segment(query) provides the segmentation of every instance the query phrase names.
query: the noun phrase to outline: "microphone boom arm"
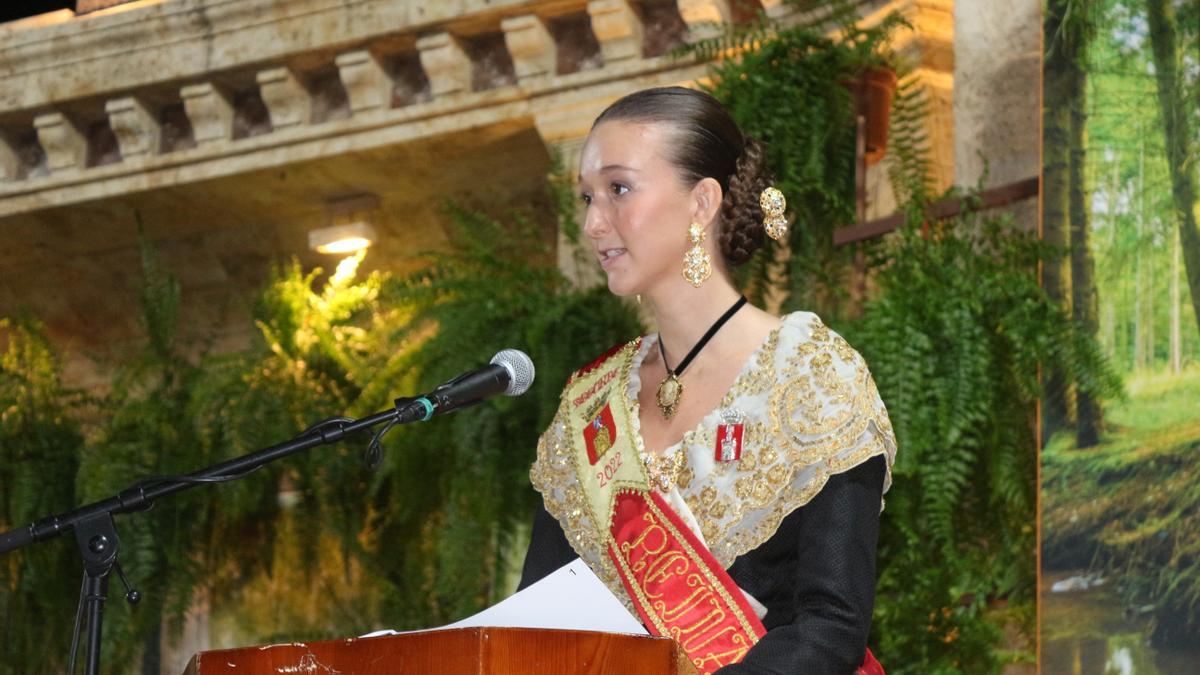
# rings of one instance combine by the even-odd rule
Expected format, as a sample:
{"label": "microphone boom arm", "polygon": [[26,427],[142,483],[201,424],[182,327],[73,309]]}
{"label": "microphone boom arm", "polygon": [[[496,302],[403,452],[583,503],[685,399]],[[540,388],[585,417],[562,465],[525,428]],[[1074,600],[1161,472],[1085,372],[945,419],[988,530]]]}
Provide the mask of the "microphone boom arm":
{"label": "microphone boom arm", "polygon": [[402,398],[395,401],[395,407],[357,420],[338,418],[320,424],[287,441],[183,475],[144,479],[110,497],[55,515],[49,516],[0,534],[0,554],[54,538],[73,529],[84,565],[85,580],[81,598],[88,615],[88,646],[85,663],[86,675],[99,675],[103,606],[107,598],[109,577],[114,567],[118,569],[119,541],[112,516],[151,508],[155,500],[199,485],[236,480],[274,461],[317,446],[336,443],[351,434],[368,429],[382,422],[404,423],[421,419],[410,415],[412,399]]}
{"label": "microphone boom arm", "polygon": [[[528,389],[534,378],[534,367],[528,356],[518,350],[506,349],[496,354],[488,366],[456,377],[423,396],[395,398],[393,408],[356,420],[339,416],[319,423],[287,441],[180,476],[165,476],[143,479],[113,496],[56,515],[52,515],[0,534],[0,554],[53,538],[73,529],[84,564],[85,581],[81,590],[80,613],[87,608],[89,638],[85,672],[89,675],[99,675],[103,608],[107,596],[109,575],[115,567],[124,581],[118,562],[119,542],[113,519],[114,515],[150,509],[156,500],[198,485],[236,480],[274,461],[317,446],[335,443],[349,435],[386,422],[385,427],[372,437],[367,452],[368,467],[379,450],[379,439],[394,425],[428,420],[436,414],[443,414],[474,405],[493,395],[520,395]],[[79,628],[77,619],[70,660],[70,672],[74,672],[74,660]],[[132,603],[137,601],[137,591],[130,590],[126,598]]]}

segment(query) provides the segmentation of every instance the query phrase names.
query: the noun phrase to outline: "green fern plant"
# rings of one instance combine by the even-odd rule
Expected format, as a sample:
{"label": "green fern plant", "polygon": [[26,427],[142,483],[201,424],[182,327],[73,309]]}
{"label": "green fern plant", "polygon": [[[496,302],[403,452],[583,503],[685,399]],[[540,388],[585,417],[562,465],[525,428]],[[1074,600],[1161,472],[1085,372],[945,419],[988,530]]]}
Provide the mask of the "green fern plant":
{"label": "green fern plant", "polygon": [[[305,273],[296,263],[276,269],[255,308],[259,338],[247,353],[206,360],[204,375],[195,383],[192,410],[203,456],[212,461],[246,452],[290,435],[335,410],[358,416],[388,407],[395,396],[425,391],[461,372],[484,363],[501,347],[516,347],[532,355],[542,376],[520,401],[501,399],[417,426],[395,429],[385,438],[381,465],[372,474],[358,460],[367,439],[354,439],[334,449],[312,451],[228,485],[204,511],[213,550],[203,563],[212,570],[239,569],[250,583],[217,575],[218,593],[242,598],[247,610],[217,619],[240,633],[243,642],[343,635],[381,627],[423,627],[443,623],[477,610],[512,591],[514,559],[536,498],[527,480],[536,439],[553,414],[566,375],[605,348],[640,331],[634,312],[602,290],[578,291],[558,272],[543,226],[514,215],[504,223],[483,214],[447,206],[451,250],[423,253],[422,272],[402,279],[379,273],[364,279],[323,280],[319,272]],[[310,616],[302,611],[315,588],[342,588],[338,604],[361,608],[355,612]],[[262,616],[275,617],[290,628],[287,634],[261,632]],[[267,595],[258,589],[276,587],[280,578],[293,579],[295,588]],[[295,574],[286,569],[287,560],[305,560],[311,574]],[[555,201],[569,218],[574,199]]]}
{"label": "green fern plant", "polygon": [[997,650],[1004,622],[1016,620],[1032,645],[1035,592],[1036,455],[1033,416],[1039,391],[1036,376],[1039,364],[1056,364],[1099,398],[1117,395],[1121,386],[1095,345],[1039,287],[1035,272],[1038,263],[1060,255],[1003,216],[985,216],[969,208],[963,215],[929,229],[917,209],[910,209],[910,222],[889,241],[885,263],[874,278],[878,293],[866,303],[862,319],[844,329],[868,361],[893,421],[900,450],[895,468],[896,488],[889,496],[880,534],[877,630],[881,653],[897,658],[889,672],[998,672],[1007,659],[1032,659],[1031,654],[1000,654]]}
{"label": "green fern plant", "polygon": [[[725,26],[720,34],[684,50],[705,58],[723,57],[711,69],[710,91],[732,111],[740,126],[768,144],[768,161],[788,199],[795,225],[784,252],[770,250],[750,264],[740,279],[754,298],[785,294],[781,309],[812,309],[843,330],[866,356],[896,428],[900,450],[881,528],[874,641],[891,673],[997,672],[1005,662],[1033,659],[1031,651],[1002,652],[999,646],[1008,625],[1019,626],[1028,645],[1034,641],[1035,441],[1032,428],[1038,364],[1062,364],[1081,385],[1100,396],[1113,395],[1118,386],[1096,348],[1038,288],[1035,269],[1056,255],[1003,218],[982,217],[975,209],[975,193],[967,194],[968,212],[944,223],[927,223],[925,212],[937,195],[928,139],[929,94],[887,47],[891,34],[906,23],[896,14],[869,30],[860,29],[853,3],[794,2],[808,20],[773,21],[762,15],[751,24]],[[854,218],[854,134],[850,94],[844,84],[864,69],[884,65],[897,70],[899,85],[893,100],[886,165],[892,188],[909,222],[886,240],[837,249],[832,244],[833,229]],[[863,252],[870,277],[861,313],[847,291],[855,248]]]}
{"label": "green fern plant", "polygon": [[373,496],[380,505],[403,496],[420,495],[407,510],[393,510],[380,523],[381,542],[396,553],[385,558],[406,561],[389,575],[397,585],[419,579],[424,581],[394,609],[410,625],[426,625],[460,617],[508,594],[512,589],[511,550],[524,547],[520,539],[537,498],[529,486],[528,472],[537,438],[553,416],[567,375],[608,347],[639,334],[640,327],[633,311],[602,289],[576,290],[560,273],[538,227],[516,216],[510,224],[451,207],[449,211],[455,250],[431,255],[431,267],[391,287],[388,297],[415,310],[410,334],[441,327],[413,351],[411,364],[419,370],[421,387],[429,388],[471,366],[483,363],[502,347],[522,349],[534,359],[540,376],[520,401],[500,400],[397,434],[397,443],[406,449],[393,458],[397,464],[380,479]]}
{"label": "green fern plant", "polygon": [[[208,545],[202,564],[211,571],[210,593],[242,598],[243,609],[218,611],[218,618],[248,642],[300,638],[326,638],[374,629],[378,617],[371,614],[328,611],[345,606],[371,607],[371,595],[383,591],[362,568],[361,560],[370,556],[361,543],[369,512],[364,496],[372,478],[360,459],[369,437],[362,435],[330,447],[319,447],[287,457],[241,479],[218,487],[202,511]],[[253,310],[258,336],[248,351],[206,359],[204,374],[195,385],[190,409],[198,437],[199,456],[209,463],[243,455],[288,439],[331,415],[361,416],[386,407],[386,386],[404,387],[407,380],[392,365],[404,347],[389,340],[406,318],[403,308],[387,307],[378,299],[385,275],[373,274],[361,279],[347,272],[323,278],[320,268],[306,273],[295,261],[275,267]],[[334,587],[339,590],[320,594],[335,599],[323,612],[309,605],[316,592]],[[275,624],[288,626],[282,633]]]}
{"label": "green fern plant", "polygon": [[[848,2],[822,3],[816,22],[771,20],[764,13],[751,23],[724,25],[716,36],[684,46],[679,53],[706,58],[722,57],[709,68],[711,83],[703,88],[721,101],[746,133],[765,142],[768,163],[787,199],[792,226],[786,243],[767,242],[765,252],[739,272],[739,281],[752,301],[762,304],[772,293],[782,297],[781,310],[810,309],[832,320],[854,313],[847,301],[848,272],[853,269],[854,248],[833,246],[833,229],[853,222],[855,215],[855,169],[856,157],[853,95],[847,84],[872,67],[901,67],[887,45],[895,30],[908,24],[900,14],[893,12],[872,28],[859,27],[854,7]],[[800,11],[811,11],[815,3],[793,2]]]}
{"label": "green fern plant", "polygon": [[[83,438],[79,425],[68,415],[68,409],[88,402],[81,394],[65,389],[60,380],[61,367],[36,320],[28,316],[0,321],[0,425],[0,532],[22,526],[42,517],[68,510],[76,504],[74,480]],[[0,673],[37,675],[62,672],[65,663],[82,564],[74,542],[69,538],[36,544],[0,557]]]}
{"label": "green fern plant", "polygon": [[[80,504],[107,498],[147,476],[185,473],[198,467],[194,455],[195,438],[187,416],[191,385],[199,371],[183,357],[176,339],[181,292],[179,282],[168,271],[143,233],[139,241],[142,267],[141,322],[147,340],[142,348],[118,366],[111,390],[99,407],[106,420],[79,455],[79,470],[74,479]],[[120,563],[145,598],[134,608],[117,601],[108,602],[103,650],[105,663],[141,663],[143,669],[158,669],[162,632],[167,623],[178,625],[204,572],[195,567],[194,543],[198,532],[192,510],[200,497],[190,494],[165,499],[148,512],[120,516],[115,521],[121,541]]]}
{"label": "green fern plant", "polygon": [[929,93],[919,80],[902,71],[893,100],[889,126],[887,153],[885,157],[889,180],[897,203],[911,207],[928,204],[937,193],[933,178],[933,163],[930,157],[930,144],[926,130],[930,113]]}

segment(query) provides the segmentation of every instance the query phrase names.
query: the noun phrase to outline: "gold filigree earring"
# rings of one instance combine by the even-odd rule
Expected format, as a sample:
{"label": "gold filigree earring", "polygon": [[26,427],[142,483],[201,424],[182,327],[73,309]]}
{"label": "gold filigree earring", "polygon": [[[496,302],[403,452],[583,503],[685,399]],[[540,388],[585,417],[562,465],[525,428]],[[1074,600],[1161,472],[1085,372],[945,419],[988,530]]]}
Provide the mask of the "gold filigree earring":
{"label": "gold filigree earring", "polygon": [[705,238],[705,233],[703,227],[694,221],[689,227],[688,234],[692,247],[685,253],[683,271],[684,278],[695,287],[701,286],[712,274],[711,258],[701,245]]}
{"label": "gold filigree earring", "polygon": [[766,234],[776,241],[782,240],[787,235],[788,225],[785,215],[786,201],[782,192],[772,186],[763,190],[760,195],[760,205],[764,214],[763,226]]}

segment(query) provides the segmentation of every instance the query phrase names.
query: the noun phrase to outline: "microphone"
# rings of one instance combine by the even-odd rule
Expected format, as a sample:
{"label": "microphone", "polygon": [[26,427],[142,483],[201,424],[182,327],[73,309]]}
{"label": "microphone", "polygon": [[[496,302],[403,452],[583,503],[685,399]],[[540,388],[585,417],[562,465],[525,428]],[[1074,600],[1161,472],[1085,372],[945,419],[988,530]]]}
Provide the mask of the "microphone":
{"label": "microphone", "polygon": [[398,421],[404,423],[411,421],[426,421],[436,415],[449,413],[478,403],[487,398],[498,395],[517,396],[524,394],[534,381],[535,373],[534,364],[528,355],[516,349],[504,349],[496,354],[487,366],[457,376],[424,395],[411,399],[397,401]]}
{"label": "microphone", "polygon": [[397,398],[392,409],[356,420],[337,418],[318,424],[291,440],[217,464],[185,476],[162,476],[143,480],[115,496],[5,532],[0,532],[0,554],[57,536],[103,513],[113,515],[148,508],[154,500],[199,484],[224,482],[238,478],[276,459],[323,444],[328,444],[383,422],[389,423],[371,442],[377,449],[379,439],[392,425],[427,420],[434,416],[470,406],[495,395],[516,396],[524,394],[534,381],[535,371],[531,358],[519,350],[506,349],[495,354],[488,366],[459,375],[419,398]]}

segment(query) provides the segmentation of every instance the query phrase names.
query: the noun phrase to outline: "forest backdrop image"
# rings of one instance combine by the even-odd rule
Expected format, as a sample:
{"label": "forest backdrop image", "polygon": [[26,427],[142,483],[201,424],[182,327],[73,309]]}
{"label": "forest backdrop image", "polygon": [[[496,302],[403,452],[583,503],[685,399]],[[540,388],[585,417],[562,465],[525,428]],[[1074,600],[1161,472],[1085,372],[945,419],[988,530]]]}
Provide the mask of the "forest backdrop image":
{"label": "forest backdrop image", "polygon": [[[386,439],[378,468],[364,467],[365,437],[291,458],[230,484],[200,487],[158,504],[153,511],[119,517],[123,565],[145,598],[135,609],[124,604],[116,584],[106,613],[105,662],[112,673],[173,673],[168,662],[187,621],[202,621],[212,648],[349,636],[380,628],[421,628],[455,621],[505,597],[515,586],[536,499],[527,477],[537,437],[552,417],[567,374],[612,345],[644,331],[633,308],[600,288],[573,284],[555,265],[554,227],[575,242],[580,236],[569,166],[551,173],[542,210],[483,213],[448,204],[444,221],[452,248],[427,254],[413,276],[355,274],[352,258],[332,274],[281,261],[252,302],[256,339],[245,351],[192,358],[179,336],[180,286],[145,237],[140,288],[142,304],[143,349],[122,359],[109,391],[99,394],[67,390],[61,383],[61,357],[43,336],[37,316],[8,316],[0,327],[0,530],[113,493],[141,476],[183,473],[286,439],[331,414],[365,415],[387,407],[393,396],[423,391],[487,360],[501,346],[526,350],[537,364],[538,378],[528,395],[489,402],[423,426],[397,428]],[[972,188],[956,190],[965,208],[948,218],[928,215],[943,196],[932,186],[927,99],[919,79],[887,47],[905,23],[898,15],[861,29],[842,2],[818,25],[782,25],[760,18],[690,47],[703,55],[736,55],[714,63],[705,84],[750,134],[763,139],[794,224],[787,241],[769,244],[737,277],[749,298],[779,312],[813,310],[864,354],[889,412],[900,448],[880,528],[877,597],[869,645],[893,675],[1032,672],[1036,637],[1036,414],[1039,364],[1054,369],[1064,387],[1105,401],[1120,389],[1095,336],[1038,283],[1037,269],[1064,256],[1002,210],[980,211]],[[0,558],[0,673],[62,673],[79,582],[79,560],[70,542],[58,539]],[[885,163],[905,223],[885,238],[834,246],[834,229],[855,223],[856,112],[850,85],[879,68],[897,74]]]}
{"label": "forest backdrop image", "polygon": [[1200,659],[1200,361],[1200,245],[1197,161],[1200,156],[1200,2],[1169,0],[1052,0],[1047,6],[1045,29],[1044,238],[1071,251],[1062,264],[1044,266],[1045,289],[1069,308],[1082,329],[1095,336],[1123,387],[1100,398],[1067,386],[1052,368],[1045,371],[1042,467],[1042,664],[1044,673],[1191,673]]}

